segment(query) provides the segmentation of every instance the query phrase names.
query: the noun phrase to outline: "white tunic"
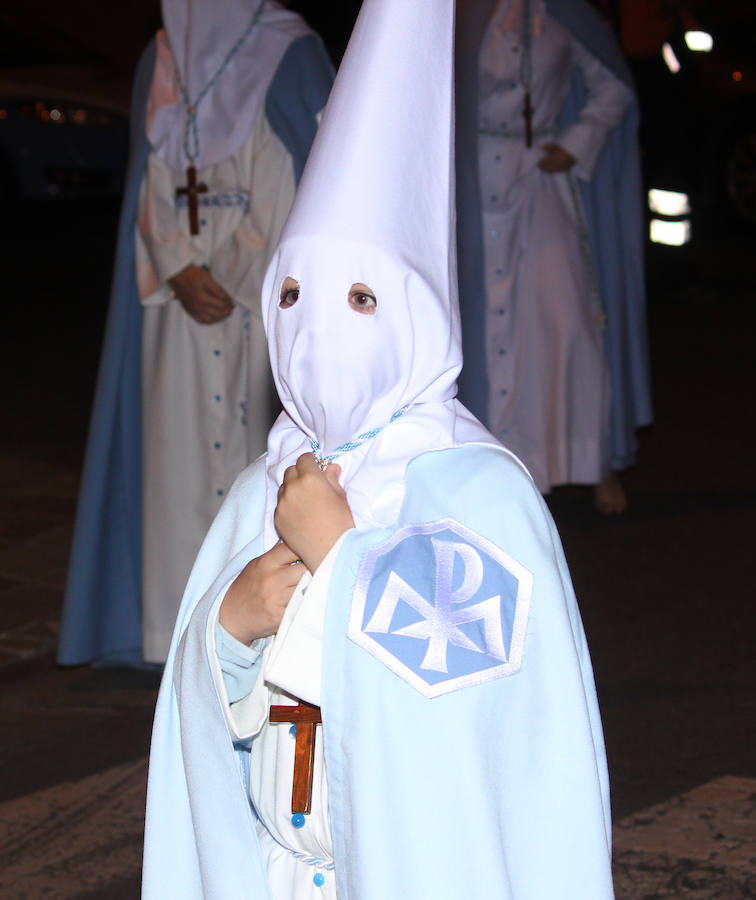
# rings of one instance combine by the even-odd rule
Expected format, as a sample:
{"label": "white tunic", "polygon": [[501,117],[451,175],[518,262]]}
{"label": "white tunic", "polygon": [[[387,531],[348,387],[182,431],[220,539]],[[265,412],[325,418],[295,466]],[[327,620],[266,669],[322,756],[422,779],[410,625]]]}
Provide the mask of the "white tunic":
{"label": "white tunic", "polygon": [[[611,129],[618,124],[632,95],[629,89],[592,56],[554,19],[544,14],[540,31],[532,40],[533,147],[527,149],[524,138],[524,90],[521,83],[522,44],[518,32],[493,30],[486,36],[479,69],[479,162],[486,279],[486,360],[489,379],[489,424],[491,431],[524,461],[541,491],[562,483],[597,483],[605,473],[605,441],[608,424],[609,382],[603,343],[601,309],[592,278],[575,177],[590,180]],[[575,64],[582,70],[589,96],[578,121],[560,134],[557,122]],[[547,174],[537,168],[545,143],[559,143],[578,160],[570,173]]]}
{"label": "white tunic", "polygon": [[[250,797],[258,817],[257,830],[273,900],[336,900],[333,855],[327,804],[327,786],[321,728],[317,726],[311,813],[297,819],[299,826],[295,825],[291,810],[295,739],[295,730],[287,723],[268,723],[270,705],[296,705],[298,698],[319,706],[321,681],[322,632],[328,586],[335,561],[342,543],[343,537],[331,549],[319,567],[314,579],[305,572],[288,606],[277,635],[268,640],[263,653],[261,671],[250,694],[237,702],[229,704],[222,672],[216,658],[215,678],[226,712],[227,725],[235,739],[251,740],[250,777]],[[217,614],[211,618],[211,634],[215,633]]]}
{"label": "white tunic", "polygon": [[[210,190],[199,200],[200,234],[190,236],[188,208],[176,200],[175,189],[186,185],[186,173],[175,171],[151,153],[141,190],[136,242],[138,287],[143,308],[143,653],[146,661],[165,661],[181,596],[199,546],[235,475],[262,452],[276,407],[260,310],[260,293],[265,270],[293,198],[295,185],[292,158],[269,125],[263,109],[247,142],[232,156],[197,174]],[[198,324],[172,296],[166,281],[190,264],[205,266],[233,299],[235,307],[230,317],[213,325]]]}

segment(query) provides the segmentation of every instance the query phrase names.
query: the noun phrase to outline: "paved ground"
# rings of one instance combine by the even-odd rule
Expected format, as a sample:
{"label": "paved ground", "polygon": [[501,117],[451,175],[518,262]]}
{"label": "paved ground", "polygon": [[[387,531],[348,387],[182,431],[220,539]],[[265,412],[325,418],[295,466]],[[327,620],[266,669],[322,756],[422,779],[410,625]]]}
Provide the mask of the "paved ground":
{"label": "paved ground", "polygon": [[[582,490],[559,491],[551,501],[573,572],[592,649],[605,726],[613,785],[616,887],[620,900],[738,900],[756,895],[756,782],[754,669],[756,474],[753,452],[754,334],[756,274],[752,237],[716,238],[688,252],[657,254],[651,260],[651,317],[656,385],[657,425],[644,436],[641,465],[628,475],[632,511],[616,521],[601,521]],[[0,456],[0,896],[13,900],[114,900],[137,897],[146,759],[156,677],[128,670],[58,669],[53,657],[89,402],[103,316],[110,252],[107,228],[98,225],[86,238],[51,228],[48,241],[17,236],[6,273],[23,303],[9,305],[10,321],[2,360],[16,388],[7,400]]]}

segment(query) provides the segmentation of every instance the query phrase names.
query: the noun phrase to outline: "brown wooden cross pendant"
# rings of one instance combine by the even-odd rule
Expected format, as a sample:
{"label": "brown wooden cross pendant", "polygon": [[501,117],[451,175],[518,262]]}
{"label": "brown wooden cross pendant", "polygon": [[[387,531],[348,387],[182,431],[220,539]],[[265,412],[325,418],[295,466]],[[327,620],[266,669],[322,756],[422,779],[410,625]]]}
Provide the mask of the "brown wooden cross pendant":
{"label": "brown wooden cross pendant", "polygon": [[296,737],[291,812],[309,814],[311,810],[316,730],[316,725],[322,722],[320,707],[300,701],[296,706],[287,705],[271,706],[269,718],[270,723],[283,722],[296,724]]}
{"label": "brown wooden cross pendant", "polygon": [[197,184],[197,172],[194,165],[190,165],[187,169],[187,187],[176,188],[176,197],[187,195],[190,223],[190,234],[195,235],[200,234],[198,208],[198,194],[207,193],[208,189],[204,183]]}
{"label": "brown wooden cross pendant", "polygon": [[525,137],[526,145],[528,148],[532,147],[533,137],[532,123],[534,110],[531,101],[530,91],[526,90],[524,99],[523,114],[525,121]]}

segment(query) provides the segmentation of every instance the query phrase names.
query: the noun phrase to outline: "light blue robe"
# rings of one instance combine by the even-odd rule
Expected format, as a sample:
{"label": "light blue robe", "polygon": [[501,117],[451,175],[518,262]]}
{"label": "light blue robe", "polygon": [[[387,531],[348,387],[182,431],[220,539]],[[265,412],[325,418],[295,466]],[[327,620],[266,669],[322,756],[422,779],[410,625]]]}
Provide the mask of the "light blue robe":
{"label": "light blue robe", "polygon": [[[150,150],[145,131],[146,106],[155,63],[155,41],[145,49],[136,71],[132,101],[131,148],[119,228],[113,284],[85,458],[61,626],[58,663],[72,665],[103,659],[115,662],[139,663],[142,659],[142,464],[141,380],[142,310],[136,285],[134,238],[139,192]],[[312,33],[293,41],[284,55],[266,95],[265,112],[273,129],[291,155],[296,179],[300,178],[317,126],[317,116],[325,104],[334,74],[321,40]]]}
{"label": "light blue robe", "polygon": [[[471,445],[422,455],[408,464],[404,498],[397,522],[390,527],[348,532],[339,551],[329,589],[323,637],[322,726],[337,893],[340,900],[428,898],[435,900],[607,900],[612,897],[608,783],[602,733],[588,651],[558,534],[541,497],[517,460],[498,446]],[[262,549],[265,478],[264,460],[257,461],[238,478],[207,537],[190,578],[162,684],[154,726],[146,824],[143,893],[144,900],[270,897],[244,778],[245,752],[235,752],[213,677],[208,640],[212,610],[224,586]],[[459,626],[479,648],[474,651],[443,641],[448,671],[436,661],[433,672],[419,664],[431,642],[395,633],[414,619],[400,601],[388,634],[380,635],[369,606],[386,586],[386,565],[400,571],[413,590],[432,603],[447,578],[452,608],[467,610],[477,579],[467,577],[476,556],[483,560],[481,596],[497,607],[509,657],[491,655],[480,621]],[[442,522],[457,536],[452,568],[429,562],[437,548],[421,526]]]}

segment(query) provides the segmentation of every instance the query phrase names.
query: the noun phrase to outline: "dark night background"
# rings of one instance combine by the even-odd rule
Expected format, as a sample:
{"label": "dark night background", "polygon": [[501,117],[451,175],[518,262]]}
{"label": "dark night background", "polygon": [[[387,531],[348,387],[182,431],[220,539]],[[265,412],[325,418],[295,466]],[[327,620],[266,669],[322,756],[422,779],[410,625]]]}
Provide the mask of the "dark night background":
{"label": "dark night background", "polygon": [[[754,440],[756,297],[756,4],[751,0],[692,0],[688,3],[607,0],[605,8],[619,29],[639,86],[643,119],[641,136],[646,186],[686,191],[691,199],[692,241],[683,247],[647,246],[648,305],[656,422],[642,436],[640,462],[625,478],[631,510],[617,520],[600,519],[583,489],[560,489],[549,499],[570,563],[592,652],[607,739],[616,822],[726,775],[745,779],[753,794],[738,838],[711,837],[715,848],[741,846],[752,874],[719,863],[715,854],[664,874],[657,858],[653,887],[629,889],[632,854],[618,853],[618,898],[756,898],[753,861],[756,857],[756,742],[754,639],[756,620],[756,470]],[[157,0],[110,4],[86,0],[30,0],[0,11],[0,235],[3,241],[3,424],[0,440],[0,821],[0,870],[28,852],[2,836],[3,813],[35,792],[143,758],[147,751],[156,679],[141,673],[56,669],[53,654],[75,503],[108,297],[126,137],[130,77],[140,52],[161,21]],[[291,2],[321,34],[336,63],[344,50],[359,2]],[[135,897],[138,874],[123,869],[108,887],[44,896],[93,898]],[[698,26],[715,36],[712,54],[691,54],[684,46],[683,31]],[[53,107],[87,116],[80,127],[43,118]],[[661,58],[661,42],[670,41],[683,67],[671,76]]]}

